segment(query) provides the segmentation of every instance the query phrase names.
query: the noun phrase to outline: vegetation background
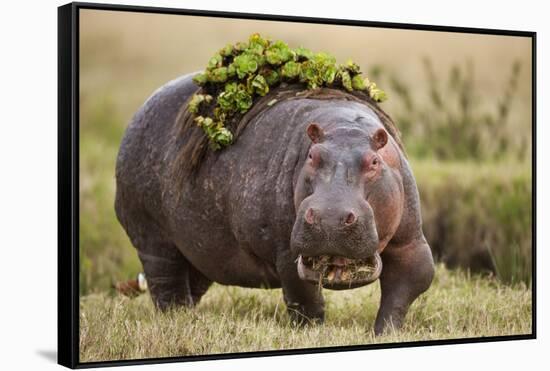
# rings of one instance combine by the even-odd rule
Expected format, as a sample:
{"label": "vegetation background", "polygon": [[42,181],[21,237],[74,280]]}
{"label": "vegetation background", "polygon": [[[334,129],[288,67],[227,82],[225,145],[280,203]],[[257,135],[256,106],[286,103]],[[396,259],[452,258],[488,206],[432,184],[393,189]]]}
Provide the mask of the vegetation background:
{"label": "vegetation background", "polygon": [[[531,42],[528,38],[292,23],[82,10],[80,26],[80,259],[81,324],[81,361],[353,344],[375,342],[531,333],[532,170],[531,155]],[[178,75],[200,70],[214,52],[227,43],[246,39],[254,32],[286,41],[292,47],[303,45],[315,51],[328,51],[342,63],[351,57],[390,97],[381,107],[392,116],[400,128],[419,187],[426,236],[438,261],[438,278],[425,298],[414,304],[404,332],[377,339],[364,330],[371,328],[379,296],[375,285],[343,293],[329,293],[327,327],[297,332],[286,325],[280,290],[266,291],[214,286],[194,313],[184,310],[166,315],[156,314],[146,296],[133,300],[112,296],[111,283],[134,277],[142,269],[136,253],[117,220],[113,209],[115,188],[114,170],[118,146],[132,115],[153,91]],[[186,341],[161,336],[174,329],[172,323],[183,330],[187,326]],[[226,340],[214,341],[218,332],[233,334]],[[243,342],[228,341],[245,333]],[[330,341],[317,338],[334,334]]]}

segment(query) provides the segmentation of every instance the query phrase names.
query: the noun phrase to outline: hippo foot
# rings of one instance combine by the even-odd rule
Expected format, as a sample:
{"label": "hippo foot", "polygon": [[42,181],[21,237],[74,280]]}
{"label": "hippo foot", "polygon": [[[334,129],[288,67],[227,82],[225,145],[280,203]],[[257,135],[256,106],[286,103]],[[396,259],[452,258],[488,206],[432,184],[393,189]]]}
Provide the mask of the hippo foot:
{"label": "hippo foot", "polygon": [[404,319],[407,313],[407,308],[393,308],[392,314],[385,317],[381,314],[377,316],[375,323],[374,331],[376,336],[380,336],[385,334],[389,334],[398,331],[402,327]]}
{"label": "hippo foot", "polygon": [[297,303],[287,303],[287,309],[289,316],[290,322],[293,326],[297,326],[301,327],[309,325],[316,325],[324,323],[324,310],[322,307],[308,308],[304,305]]}

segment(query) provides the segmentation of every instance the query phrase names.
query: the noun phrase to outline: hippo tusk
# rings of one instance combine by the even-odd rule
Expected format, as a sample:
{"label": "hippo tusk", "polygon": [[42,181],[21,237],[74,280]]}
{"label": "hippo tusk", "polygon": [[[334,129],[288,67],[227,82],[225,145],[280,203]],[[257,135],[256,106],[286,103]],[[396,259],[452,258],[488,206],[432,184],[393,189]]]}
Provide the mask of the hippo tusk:
{"label": "hippo tusk", "polygon": [[370,283],[378,279],[382,271],[383,263],[382,265],[382,260],[379,253],[377,251],[374,256],[375,260],[375,266],[376,270],[375,271],[371,277],[371,281],[368,283]]}
{"label": "hippo tusk", "polygon": [[321,274],[310,269],[306,268],[305,264],[304,266],[302,255],[299,255],[298,258],[297,268],[300,279],[307,281],[319,281],[320,275]]}

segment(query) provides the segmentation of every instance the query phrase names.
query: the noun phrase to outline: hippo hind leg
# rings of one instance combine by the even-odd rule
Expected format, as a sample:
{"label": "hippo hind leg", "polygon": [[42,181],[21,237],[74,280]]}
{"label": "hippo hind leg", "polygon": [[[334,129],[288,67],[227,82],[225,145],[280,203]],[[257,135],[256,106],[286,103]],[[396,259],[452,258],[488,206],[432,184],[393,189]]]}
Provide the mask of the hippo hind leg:
{"label": "hippo hind leg", "polygon": [[198,303],[203,294],[207,291],[212,282],[191,265],[178,249],[167,236],[161,226],[151,214],[139,204],[135,203],[132,198],[128,197],[124,187],[118,187],[115,206],[117,216],[137,251],[143,266],[152,300],[157,308],[163,311],[173,306],[193,306]]}
{"label": "hippo hind leg", "polygon": [[148,249],[138,249],[139,257],[142,262],[152,300],[157,308],[163,311],[173,307],[182,306],[192,307],[198,303],[201,297],[205,294],[212,282],[191,265],[174,245],[170,243],[156,242],[152,250],[150,244]]}

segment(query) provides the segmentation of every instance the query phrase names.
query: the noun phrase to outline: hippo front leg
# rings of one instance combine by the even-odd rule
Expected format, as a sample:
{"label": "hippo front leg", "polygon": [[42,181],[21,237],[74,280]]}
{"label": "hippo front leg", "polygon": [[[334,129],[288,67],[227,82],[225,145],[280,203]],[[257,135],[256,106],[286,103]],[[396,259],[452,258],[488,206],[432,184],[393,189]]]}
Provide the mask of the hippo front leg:
{"label": "hippo front leg", "polygon": [[292,260],[288,252],[280,253],[277,262],[277,269],[281,282],[285,303],[292,323],[298,325],[303,325],[311,323],[322,323],[324,320],[324,301],[320,287],[301,280],[298,275],[296,262]]}
{"label": "hippo front leg", "polygon": [[430,248],[423,237],[422,239],[402,246],[389,245],[382,254],[383,268],[380,279],[382,293],[380,306],[375,323],[375,334],[379,335],[390,329],[399,329],[402,324],[411,303],[421,294],[428,289],[432,281],[434,273],[434,264]]}

